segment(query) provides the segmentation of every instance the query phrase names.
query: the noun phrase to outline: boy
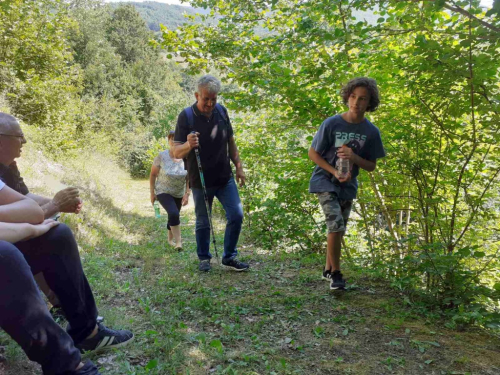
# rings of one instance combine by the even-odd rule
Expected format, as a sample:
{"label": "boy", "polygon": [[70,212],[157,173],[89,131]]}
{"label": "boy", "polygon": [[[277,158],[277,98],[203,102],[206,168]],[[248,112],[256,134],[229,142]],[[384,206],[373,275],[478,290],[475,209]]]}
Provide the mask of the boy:
{"label": "boy", "polygon": [[362,77],[350,81],[342,88],[341,92],[344,103],[348,106],[348,111],[329,118],[323,122],[314,138],[308,154],[310,159],[316,164],[310,182],[309,192],[317,194],[325,215],[328,230],[326,262],[322,277],[332,282],[330,289],[345,289],[345,282],[340,271],[341,240],[346,228],[353,200],[356,196],[358,184],[356,179],[360,168],[370,172],[376,169],[376,160],[385,156],[385,153],[378,128],[365,118],[365,112],[374,112],[380,103],[376,80]]}

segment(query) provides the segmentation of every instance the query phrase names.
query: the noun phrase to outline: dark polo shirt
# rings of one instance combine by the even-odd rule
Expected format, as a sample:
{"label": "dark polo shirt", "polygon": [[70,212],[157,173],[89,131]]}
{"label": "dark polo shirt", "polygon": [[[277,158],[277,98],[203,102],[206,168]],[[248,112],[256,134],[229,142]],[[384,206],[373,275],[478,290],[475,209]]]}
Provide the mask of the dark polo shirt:
{"label": "dark polo shirt", "polygon": [[[199,138],[199,152],[204,176],[205,184],[207,188],[226,185],[231,177],[232,173],[228,151],[228,139],[234,135],[233,130],[226,112],[227,122],[215,108],[209,119],[201,114],[195,103],[192,106],[194,114],[194,131],[200,133]],[[189,127],[185,110],[183,110],[178,117],[174,140],[178,144],[186,143],[188,134],[192,131]],[[193,149],[187,156],[187,167],[191,187],[197,188],[201,188],[201,183],[195,153]]]}
{"label": "dark polo shirt", "polygon": [[7,186],[16,191],[24,195],[29,194],[29,189],[25,184],[21,176],[17,166],[16,162],[14,162],[8,166],[6,166],[0,163],[0,180],[4,182]]}

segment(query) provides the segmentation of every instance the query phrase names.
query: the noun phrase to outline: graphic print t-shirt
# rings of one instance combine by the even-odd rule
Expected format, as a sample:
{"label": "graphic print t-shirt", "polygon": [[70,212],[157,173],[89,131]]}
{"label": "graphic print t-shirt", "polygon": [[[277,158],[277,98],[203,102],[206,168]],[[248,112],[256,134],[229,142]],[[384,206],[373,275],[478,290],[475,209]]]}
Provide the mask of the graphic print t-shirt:
{"label": "graphic print t-shirt", "polygon": [[[343,144],[351,148],[355,154],[359,155],[361,158],[372,161],[385,156],[385,153],[378,128],[365,118],[360,124],[351,124],[344,120],[340,114],[327,119],[323,122],[313,140],[311,147],[319,153],[330,165],[335,166],[337,159],[337,151]],[[330,173],[316,165],[311,178],[309,186],[309,192],[313,193],[328,192],[334,192],[338,194],[339,199],[351,200],[356,198],[357,190],[358,186],[356,177],[359,173],[359,166],[351,163],[351,180],[348,182],[340,183],[337,178]]]}

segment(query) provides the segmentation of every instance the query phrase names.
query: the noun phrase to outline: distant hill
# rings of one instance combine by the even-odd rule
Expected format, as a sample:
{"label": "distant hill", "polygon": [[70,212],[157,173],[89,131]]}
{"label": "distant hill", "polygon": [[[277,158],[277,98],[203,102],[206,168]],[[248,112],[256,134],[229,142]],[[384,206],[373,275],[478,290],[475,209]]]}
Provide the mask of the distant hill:
{"label": "distant hill", "polygon": [[152,1],[146,2],[115,2],[108,4],[114,8],[123,5],[134,5],[137,10],[141,15],[148,25],[149,29],[156,32],[160,30],[160,24],[164,25],[168,28],[172,30],[189,21],[184,16],[184,14],[191,15],[196,15],[196,13],[204,14],[208,14],[209,10],[198,8],[194,8],[186,6],[165,4]]}
{"label": "distant hill", "polygon": [[[183,16],[186,15],[207,14],[211,11],[201,8],[194,8],[187,6],[173,5],[151,1],[144,2],[113,2],[108,4],[114,8],[121,5],[125,5],[129,4],[134,5],[137,10],[146,22],[150,30],[156,32],[160,31],[160,24],[165,25],[168,29],[172,30],[189,21]],[[378,17],[370,11],[355,11],[354,14],[358,20],[365,20],[369,23],[375,24]],[[259,28],[256,32],[259,34],[265,34],[264,30]]]}

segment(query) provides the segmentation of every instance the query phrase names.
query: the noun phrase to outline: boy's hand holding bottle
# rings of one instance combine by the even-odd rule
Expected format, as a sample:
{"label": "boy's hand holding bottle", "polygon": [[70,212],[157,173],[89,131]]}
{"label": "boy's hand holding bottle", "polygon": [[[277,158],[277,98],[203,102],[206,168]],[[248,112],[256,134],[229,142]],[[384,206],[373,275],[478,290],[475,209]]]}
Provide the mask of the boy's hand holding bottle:
{"label": "boy's hand holding bottle", "polygon": [[334,176],[338,179],[340,183],[348,182],[351,178],[351,159],[353,154],[352,149],[346,146],[347,145],[342,145],[337,151],[337,156],[338,156],[335,167],[335,171]]}

